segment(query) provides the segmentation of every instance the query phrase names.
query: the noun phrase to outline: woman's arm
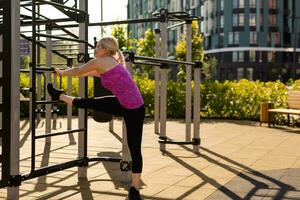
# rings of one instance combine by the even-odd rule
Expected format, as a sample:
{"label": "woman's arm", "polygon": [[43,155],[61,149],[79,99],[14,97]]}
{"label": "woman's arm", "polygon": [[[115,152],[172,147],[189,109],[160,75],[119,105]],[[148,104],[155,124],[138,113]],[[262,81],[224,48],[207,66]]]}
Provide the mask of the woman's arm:
{"label": "woman's arm", "polygon": [[[99,65],[98,66],[98,61],[95,59],[93,59],[91,60],[79,67],[75,68],[68,68],[64,70],[61,70],[57,68],[54,68],[55,72],[61,76],[86,76],[86,74],[88,74],[93,71],[97,71],[96,69]],[[94,72],[93,74],[95,74]]]}
{"label": "woman's arm", "polygon": [[100,73],[98,71],[94,70],[89,72],[88,72],[81,75],[78,77],[84,77],[89,76],[100,77]]}

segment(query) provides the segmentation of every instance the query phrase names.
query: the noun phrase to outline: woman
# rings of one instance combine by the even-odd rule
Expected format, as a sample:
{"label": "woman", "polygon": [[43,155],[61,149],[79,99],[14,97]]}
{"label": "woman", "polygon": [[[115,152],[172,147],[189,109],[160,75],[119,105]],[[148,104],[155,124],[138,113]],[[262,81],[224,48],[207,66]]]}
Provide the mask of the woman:
{"label": "woman", "polygon": [[61,76],[77,76],[81,77],[88,76],[100,76],[102,85],[113,93],[115,97],[95,98],[91,98],[87,99],[74,97],[65,95],[63,91],[55,89],[50,82],[47,86],[48,91],[53,100],[60,100],[79,108],[89,108],[109,113],[115,115],[122,116],[125,122],[127,131],[127,140],[132,159],[132,184],[129,190],[128,198],[131,200],[141,199],[139,192],[141,174],[143,165],[141,151],[141,144],[144,118],[145,114],[144,102],[141,94],[137,86],[133,80],[130,74],[126,69],[124,57],[119,48],[117,40],[113,37],[103,37],[98,43],[95,49],[95,58],[78,68],[69,68],[62,70],[55,68],[56,73]]}

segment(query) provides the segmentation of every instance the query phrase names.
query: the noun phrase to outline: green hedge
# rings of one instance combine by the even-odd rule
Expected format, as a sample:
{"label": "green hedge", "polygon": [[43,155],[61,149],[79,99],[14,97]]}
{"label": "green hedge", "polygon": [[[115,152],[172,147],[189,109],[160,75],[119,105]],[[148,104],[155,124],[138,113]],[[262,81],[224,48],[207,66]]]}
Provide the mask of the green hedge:
{"label": "green hedge", "polygon": [[[247,120],[258,120],[259,116],[260,104],[263,102],[273,102],[275,107],[285,106],[287,87],[300,90],[300,81],[291,82],[286,85],[279,81],[275,82],[266,82],[242,80],[240,81],[225,81],[224,83],[216,82],[205,82],[200,85],[201,89],[201,117],[208,118],[221,118]],[[185,83],[169,81],[167,92],[168,96],[167,101],[167,116],[171,118],[183,118],[185,114]],[[154,113],[154,81],[143,77],[136,76],[135,79],[141,91],[144,98],[146,109],[146,117],[153,117]],[[78,79],[74,77],[72,82],[73,88],[72,95],[77,96],[78,92]],[[21,116],[28,116],[28,106],[23,101],[21,104]],[[29,78],[25,75],[21,75],[21,87],[28,87],[29,83]],[[93,97],[93,81],[92,77],[89,81],[88,93],[89,97]],[[66,114],[66,105],[61,104],[59,110],[62,115]],[[67,78],[62,78],[62,87],[65,91],[67,87]],[[24,96],[28,96],[29,95],[23,92]],[[76,114],[76,109],[74,109],[74,113]]]}

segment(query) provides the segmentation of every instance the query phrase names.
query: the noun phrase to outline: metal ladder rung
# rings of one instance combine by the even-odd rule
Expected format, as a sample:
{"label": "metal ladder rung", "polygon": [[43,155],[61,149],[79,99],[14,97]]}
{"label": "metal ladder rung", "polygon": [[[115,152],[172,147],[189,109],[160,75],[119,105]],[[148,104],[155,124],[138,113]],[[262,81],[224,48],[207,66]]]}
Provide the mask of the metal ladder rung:
{"label": "metal ladder rung", "polygon": [[84,128],[82,129],[77,129],[73,130],[65,131],[54,133],[47,133],[43,135],[41,135],[35,136],[35,139],[37,139],[49,137],[62,135],[72,133],[85,131],[86,129]]}

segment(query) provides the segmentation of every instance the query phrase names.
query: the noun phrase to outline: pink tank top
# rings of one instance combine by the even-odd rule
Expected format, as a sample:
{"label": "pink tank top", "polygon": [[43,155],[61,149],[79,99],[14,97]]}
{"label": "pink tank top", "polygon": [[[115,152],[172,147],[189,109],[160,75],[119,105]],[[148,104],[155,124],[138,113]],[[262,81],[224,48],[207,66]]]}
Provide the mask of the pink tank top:
{"label": "pink tank top", "polygon": [[144,103],[142,96],[136,84],[132,78],[129,72],[123,65],[119,64],[118,65],[111,69],[101,74],[101,82],[103,86],[104,87],[112,92],[118,100],[121,105],[127,109],[132,109],[137,108],[143,105]]}

